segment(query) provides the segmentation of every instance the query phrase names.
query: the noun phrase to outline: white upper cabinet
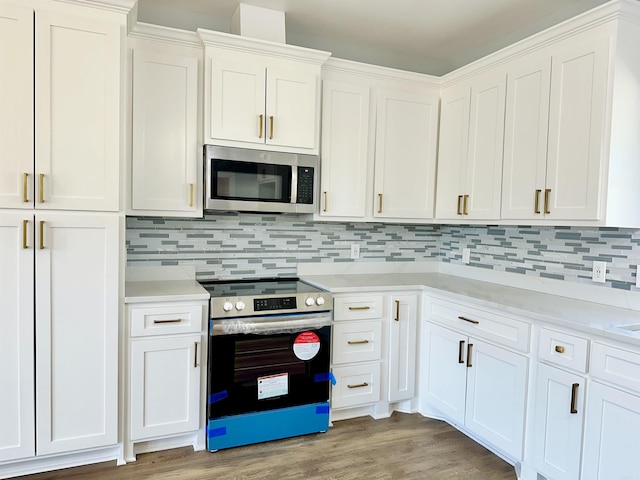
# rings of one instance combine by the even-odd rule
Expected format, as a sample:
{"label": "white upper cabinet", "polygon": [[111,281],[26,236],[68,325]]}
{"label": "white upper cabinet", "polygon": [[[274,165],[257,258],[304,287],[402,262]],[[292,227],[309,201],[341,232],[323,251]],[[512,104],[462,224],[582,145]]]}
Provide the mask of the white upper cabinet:
{"label": "white upper cabinet", "polygon": [[428,93],[412,93],[384,89],[379,91],[377,101],[375,163],[375,184],[374,217],[385,218],[431,219],[433,215],[438,118],[438,95]]}
{"label": "white upper cabinet", "polygon": [[199,59],[195,56],[201,49],[185,47],[182,56],[171,50],[165,52],[151,42],[137,41],[133,54],[133,117],[131,187],[131,209],[133,213],[145,215],[180,216],[202,216],[202,153],[198,135],[198,99]]}
{"label": "white upper cabinet", "polygon": [[327,80],[323,82],[323,87],[321,164],[321,181],[320,215],[332,217],[364,217],[366,212],[367,171],[370,88],[365,85],[356,85],[345,82]]}
{"label": "white upper cabinet", "polygon": [[330,54],[293,46],[254,40],[238,36],[202,30],[197,32],[205,46],[205,106],[204,139],[205,143],[263,149],[310,153],[318,152],[320,99],[320,67]]}
{"label": "white upper cabinet", "polygon": [[462,85],[455,85],[443,91],[440,130],[440,146],[438,164],[436,215],[437,219],[485,220],[500,219],[500,194],[502,175],[502,167],[506,76],[501,69],[474,76]]}
{"label": "white upper cabinet", "polygon": [[34,117],[33,72],[33,9],[16,5],[0,4],[0,182],[0,207],[11,208],[33,208],[34,137],[33,130]]}

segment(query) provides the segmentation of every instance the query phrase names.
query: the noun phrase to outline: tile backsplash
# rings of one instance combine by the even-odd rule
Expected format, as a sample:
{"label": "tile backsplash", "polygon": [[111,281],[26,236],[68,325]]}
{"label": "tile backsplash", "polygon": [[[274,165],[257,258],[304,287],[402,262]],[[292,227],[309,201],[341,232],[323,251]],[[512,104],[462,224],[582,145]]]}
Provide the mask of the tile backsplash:
{"label": "tile backsplash", "polygon": [[[462,248],[469,248],[471,252],[470,266],[595,285],[591,280],[592,261],[599,260],[607,261],[607,287],[635,290],[636,265],[640,262],[640,230],[609,228],[584,228],[573,227],[412,225],[314,222],[308,217],[282,215],[225,213],[205,215],[204,219],[180,219],[137,217],[127,217],[127,262],[129,266],[158,265],[195,265],[198,279],[222,279],[248,277],[293,276],[296,272],[296,264],[303,262],[386,262],[439,261],[462,264]],[[359,243],[361,258],[350,260],[351,243]]]}

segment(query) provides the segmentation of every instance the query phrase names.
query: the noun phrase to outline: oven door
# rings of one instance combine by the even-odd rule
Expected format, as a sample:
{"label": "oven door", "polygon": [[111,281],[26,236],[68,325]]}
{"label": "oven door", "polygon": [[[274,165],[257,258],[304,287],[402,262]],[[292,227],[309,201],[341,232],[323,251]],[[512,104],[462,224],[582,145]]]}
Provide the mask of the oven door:
{"label": "oven door", "polygon": [[209,338],[208,389],[209,419],[232,415],[263,411],[329,401],[329,379],[331,325],[290,327],[284,321],[270,328],[263,324],[258,329],[250,328],[251,333],[214,334],[214,327]]}

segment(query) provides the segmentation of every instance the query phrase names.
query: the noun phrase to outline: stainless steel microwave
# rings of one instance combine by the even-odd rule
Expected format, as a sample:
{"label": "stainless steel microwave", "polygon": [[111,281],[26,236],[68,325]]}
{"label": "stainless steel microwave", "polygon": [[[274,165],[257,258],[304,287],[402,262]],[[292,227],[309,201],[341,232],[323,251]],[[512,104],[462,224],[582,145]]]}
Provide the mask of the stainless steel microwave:
{"label": "stainless steel microwave", "polygon": [[205,210],[295,213],[314,213],[316,206],[317,177],[319,160],[319,156],[257,150],[209,145],[205,145],[204,151],[205,179]]}

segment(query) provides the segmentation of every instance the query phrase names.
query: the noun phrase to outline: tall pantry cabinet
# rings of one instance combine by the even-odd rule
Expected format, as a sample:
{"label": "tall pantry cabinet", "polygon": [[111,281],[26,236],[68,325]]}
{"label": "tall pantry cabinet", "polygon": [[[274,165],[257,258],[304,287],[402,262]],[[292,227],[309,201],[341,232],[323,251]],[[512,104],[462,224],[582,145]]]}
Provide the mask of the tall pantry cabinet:
{"label": "tall pantry cabinet", "polygon": [[[0,476],[29,471],[24,460],[49,455],[106,447],[116,450],[118,426],[118,332],[120,241],[123,222],[120,212],[121,104],[121,48],[126,16],[124,7],[110,7],[107,2],[90,2],[93,7],[49,1],[0,1],[0,201],[0,413]],[[20,470],[10,462],[20,460]]]}

